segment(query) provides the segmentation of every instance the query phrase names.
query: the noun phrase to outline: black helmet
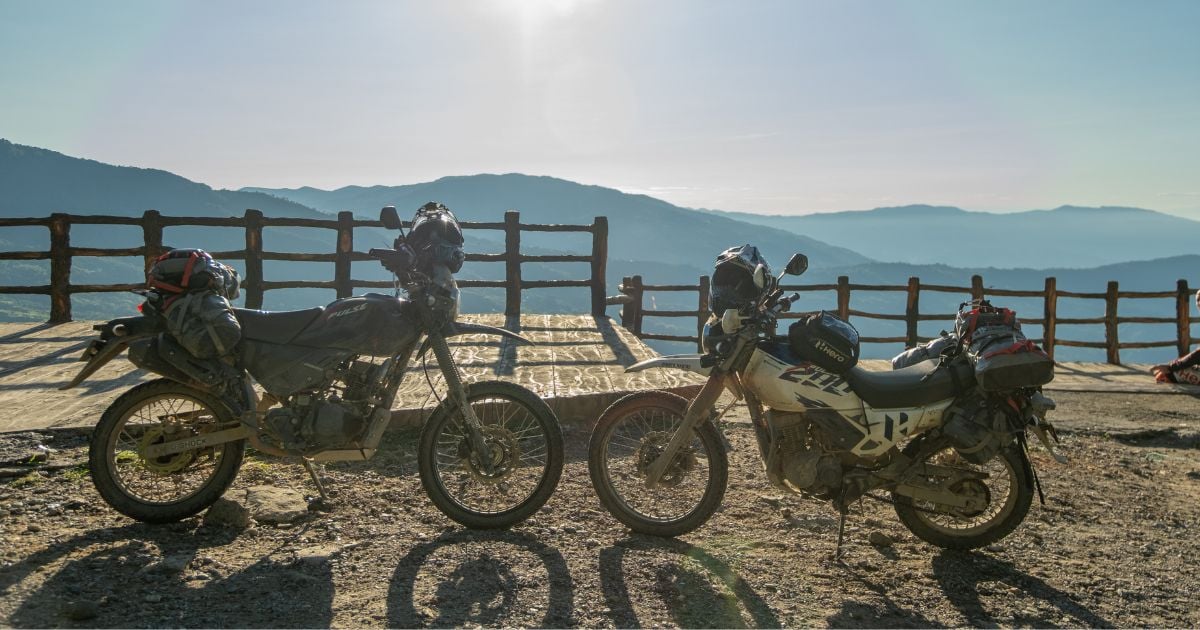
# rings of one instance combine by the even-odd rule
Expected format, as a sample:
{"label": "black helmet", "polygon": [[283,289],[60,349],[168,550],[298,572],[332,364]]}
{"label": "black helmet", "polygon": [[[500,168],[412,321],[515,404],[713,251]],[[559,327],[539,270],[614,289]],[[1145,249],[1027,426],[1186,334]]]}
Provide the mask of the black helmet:
{"label": "black helmet", "polygon": [[441,203],[429,202],[417,210],[406,241],[416,254],[419,267],[427,268],[431,264],[438,263],[444,265],[454,274],[460,270],[465,259],[463,248],[464,241],[460,225],[452,212]]}
{"label": "black helmet", "polygon": [[769,266],[756,247],[747,244],[727,249],[717,257],[714,272],[711,280],[710,305],[712,312],[718,315],[731,308],[741,310],[755,302],[762,290],[754,284],[754,271],[761,264],[769,277],[771,275]]}

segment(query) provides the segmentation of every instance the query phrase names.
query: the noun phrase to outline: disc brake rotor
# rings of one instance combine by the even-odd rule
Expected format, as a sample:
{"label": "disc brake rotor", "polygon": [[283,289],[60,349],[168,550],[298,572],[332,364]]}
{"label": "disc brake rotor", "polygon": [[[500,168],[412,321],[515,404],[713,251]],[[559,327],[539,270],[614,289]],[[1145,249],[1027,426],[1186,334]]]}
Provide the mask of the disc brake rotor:
{"label": "disc brake rotor", "polygon": [[498,425],[485,425],[481,427],[481,432],[488,449],[487,455],[491,458],[492,472],[487,474],[478,455],[471,450],[466,437],[459,446],[459,454],[471,476],[477,483],[496,484],[507,478],[518,466],[520,458],[520,449],[516,438],[510,430]]}
{"label": "disc brake rotor", "polygon": [[[671,434],[667,432],[651,432],[644,436],[636,453],[638,473],[643,476],[648,475],[650,467],[658,458],[670,442]],[[659,481],[659,485],[670,487],[676,486],[683,481],[687,473],[695,467],[697,459],[693,450],[690,446],[683,446],[664,472]]]}
{"label": "disc brake rotor", "polygon": [[[156,458],[146,458],[142,455],[141,460],[145,468],[151,472],[163,475],[180,472],[194,461],[197,453],[194,449]],[[149,428],[139,441],[139,455],[145,452],[146,448],[152,445],[163,443],[177,438],[174,434],[169,434],[160,426]]]}

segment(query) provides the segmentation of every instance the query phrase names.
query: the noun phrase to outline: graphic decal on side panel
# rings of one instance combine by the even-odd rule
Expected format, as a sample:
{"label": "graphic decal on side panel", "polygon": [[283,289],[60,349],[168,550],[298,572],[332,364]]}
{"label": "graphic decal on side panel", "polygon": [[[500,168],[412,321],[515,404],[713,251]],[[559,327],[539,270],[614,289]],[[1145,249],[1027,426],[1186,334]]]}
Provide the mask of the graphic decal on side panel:
{"label": "graphic decal on side panel", "polygon": [[850,385],[838,375],[823,371],[819,371],[810,365],[803,365],[789,368],[778,377],[782,380],[801,384],[819,389],[827,393],[842,396],[850,393]]}
{"label": "graphic decal on side panel", "polygon": [[807,407],[812,409],[829,408],[831,405],[822,401],[808,398],[796,392],[795,396],[796,400]]}
{"label": "graphic decal on side panel", "polygon": [[907,413],[901,412],[898,419],[893,418],[889,413],[885,415],[884,437],[889,441],[893,441],[894,431],[898,430],[899,435],[907,436],[909,428],[908,424],[909,416]]}

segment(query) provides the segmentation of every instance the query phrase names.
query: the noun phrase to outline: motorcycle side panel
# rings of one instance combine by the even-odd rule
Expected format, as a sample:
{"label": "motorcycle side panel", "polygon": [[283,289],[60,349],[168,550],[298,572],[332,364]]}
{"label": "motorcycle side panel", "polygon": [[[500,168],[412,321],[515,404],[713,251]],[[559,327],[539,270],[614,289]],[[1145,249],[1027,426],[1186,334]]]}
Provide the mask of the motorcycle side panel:
{"label": "motorcycle side panel", "polygon": [[405,300],[391,296],[372,293],[338,300],[330,304],[319,317],[299,334],[289,345],[317,348],[346,350],[354,354],[377,356],[393,356],[417,340],[422,333],[415,305]]}
{"label": "motorcycle side panel", "polygon": [[357,353],[337,348],[315,348],[292,345],[273,344],[252,340],[244,340],[240,345],[239,363],[270,393],[279,397],[286,397],[298,392],[318,387],[327,380],[326,372]]}
{"label": "motorcycle side panel", "polygon": [[826,422],[840,422],[837,433],[844,435],[853,427],[857,440],[849,450],[855,455],[869,457],[881,455],[901,441],[939,424],[954,399],[948,399],[925,407],[898,409],[874,409],[867,405],[853,391],[845,379],[797,357],[785,344],[764,343],[755,350],[746,368],[743,382],[769,408],[783,411],[802,412]]}
{"label": "motorcycle side panel", "polygon": [[864,404],[864,408],[867,433],[864,439],[852,451],[861,456],[872,456],[884,453],[898,442],[941,424],[943,416],[954,400],[947,399],[924,407],[893,409],[876,409]]}

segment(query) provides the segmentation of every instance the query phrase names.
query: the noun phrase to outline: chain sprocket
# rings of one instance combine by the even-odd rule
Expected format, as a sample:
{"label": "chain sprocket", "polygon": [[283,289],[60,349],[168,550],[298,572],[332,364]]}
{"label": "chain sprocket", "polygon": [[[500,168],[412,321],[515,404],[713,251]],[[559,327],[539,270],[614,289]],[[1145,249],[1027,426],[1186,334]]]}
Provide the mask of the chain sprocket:
{"label": "chain sprocket", "polygon": [[198,451],[190,450],[154,458],[147,458],[142,455],[149,446],[166,442],[177,438],[174,432],[168,433],[161,425],[149,428],[139,441],[139,453],[143,465],[147,470],[156,474],[165,475],[181,472],[195,460]]}

